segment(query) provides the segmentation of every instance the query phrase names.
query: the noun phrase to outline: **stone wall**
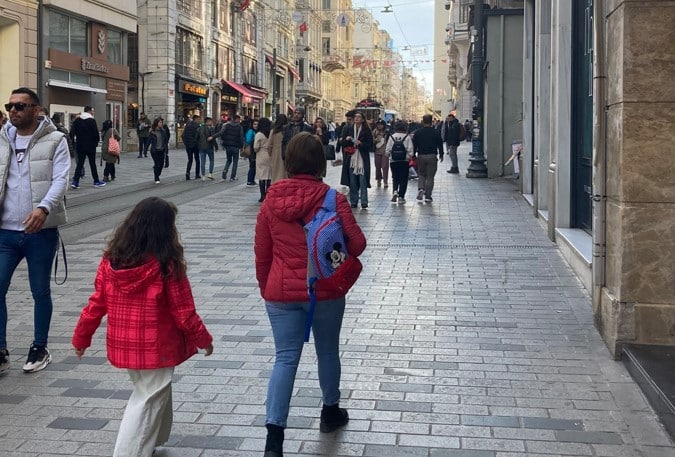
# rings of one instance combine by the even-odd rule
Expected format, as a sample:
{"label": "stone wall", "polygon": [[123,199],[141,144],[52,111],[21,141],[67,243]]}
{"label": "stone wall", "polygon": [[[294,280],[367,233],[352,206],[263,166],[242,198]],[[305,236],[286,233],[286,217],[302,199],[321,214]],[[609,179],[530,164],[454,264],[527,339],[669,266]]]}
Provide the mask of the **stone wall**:
{"label": "stone wall", "polygon": [[606,223],[607,239],[606,278],[600,303],[596,303],[596,323],[611,350],[616,354],[621,343],[662,344],[675,345],[675,178],[672,173],[675,168],[675,38],[675,2],[651,1],[636,2],[612,0],[607,2],[606,30],[607,62],[607,219]]}

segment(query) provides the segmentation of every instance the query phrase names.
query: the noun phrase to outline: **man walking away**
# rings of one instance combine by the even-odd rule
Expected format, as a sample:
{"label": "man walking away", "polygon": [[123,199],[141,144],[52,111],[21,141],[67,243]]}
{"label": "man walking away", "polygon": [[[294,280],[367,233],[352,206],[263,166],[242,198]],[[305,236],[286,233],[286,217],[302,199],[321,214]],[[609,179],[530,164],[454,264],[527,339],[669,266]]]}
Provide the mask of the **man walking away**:
{"label": "man walking away", "polygon": [[193,160],[195,163],[195,179],[200,179],[200,156],[198,144],[198,130],[200,126],[200,116],[195,114],[185,127],[182,136],[182,140],[185,146],[187,155],[187,163],[185,176],[186,180],[190,180],[190,176]]}
{"label": "man walking away", "polygon": [[74,189],[79,189],[79,180],[83,175],[84,159],[88,159],[93,180],[94,187],[105,187],[105,182],[99,180],[96,163],[96,148],[100,140],[100,135],[96,121],[93,116],[95,110],[90,106],[85,106],[84,110],[78,118],[73,123],[70,133],[75,145],[77,154],[77,163],[75,172],[71,186]]}
{"label": "man walking away", "polygon": [[227,122],[223,126],[220,132],[216,133],[212,139],[220,138],[227,157],[226,163],[222,173],[222,179],[227,179],[227,174],[230,166],[232,166],[232,171],[230,177],[230,181],[237,181],[236,175],[240,151],[244,144],[244,132],[241,123],[241,116],[235,115]]}
{"label": "man walking away", "polygon": [[137,128],[137,132],[139,144],[139,153],[137,158],[146,157],[148,152],[149,142],[150,122],[146,117],[145,113],[141,113],[139,117],[139,122]]}
{"label": "man walking away", "polygon": [[461,133],[462,127],[453,114],[449,114],[443,124],[442,133],[443,139],[447,146],[447,152],[451,162],[451,168],[447,170],[447,173],[455,174],[459,173],[458,165],[457,150],[461,140]]}
{"label": "man walking away", "polygon": [[433,202],[432,194],[434,186],[434,178],[437,171],[437,160],[443,161],[443,141],[438,131],[432,127],[432,115],[424,115],[422,119],[422,128],[415,131],[413,139],[414,151],[417,157],[418,167],[418,190],[417,201]]}
{"label": "man walking away", "polygon": [[34,337],[23,371],[29,373],[42,370],[51,362],[51,356],[47,347],[53,305],[50,288],[50,276],[58,239],[58,226],[66,223],[65,198],[71,161],[65,136],[47,119],[39,115],[41,102],[33,90],[21,87],[13,91],[6,106],[10,120],[0,131],[0,373],[9,369],[10,362],[6,339],[7,319],[7,292],[15,269],[22,259],[26,259],[29,282],[34,304]]}

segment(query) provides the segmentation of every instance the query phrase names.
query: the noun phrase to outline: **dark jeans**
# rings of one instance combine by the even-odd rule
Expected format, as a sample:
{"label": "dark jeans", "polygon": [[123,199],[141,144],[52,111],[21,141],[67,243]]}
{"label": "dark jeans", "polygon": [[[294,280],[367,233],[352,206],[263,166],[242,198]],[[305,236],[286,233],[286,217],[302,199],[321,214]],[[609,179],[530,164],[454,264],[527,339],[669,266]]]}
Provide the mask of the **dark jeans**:
{"label": "dark jeans", "polygon": [[398,193],[399,198],[404,198],[407,190],[409,174],[409,166],[408,161],[396,161],[390,163],[390,166],[392,174],[393,191]]}
{"label": "dark jeans", "polygon": [[150,142],[149,140],[149,136],[144,136],[146,137],[138,137],[139,143],[139,156],[143,156],[147,157],[147,154]]}
{"label": "dark jeans", "polygon": [[73,179],[74,181],[78,182],[83,175],[83,170],[85,158],[88,159],[91,171],[91,173],[94,183],[99,182],[99,176],[97,171],[96,160],[96,149],[84,151],[78,148],[77,151],[77,163]]}
{"label": "dark jeans", "polygon": [[30,287],[34,302],[34,345],[47,346],[53,306],[50,288],[50,275],[58,240],[58,232],[56,228],[48,228],[32,234],[27,234],[22,231],[0,230],[0,349],[7,349],[6,330],[8,317],[6,297],[12,276],[17,266],[24,257],[26,260]]}
{"label": "dark jeans", "polygon": [[252,153],[250,157],[248,158],[249,164],[249,168],[247,176],[247,183],[254,183],[255,181],[256,169],[256,160],[255,153]]}
{"label": "dark jeans", "polygon": [[227,158],[226,163],[224,169],[224,176],[226,174],[232,164],[232,171],[230,177],[232,179],[236,178],[237,167],[239,158],[240,148],[231,146],[225,146],[226,154]]}
{"label": "dark jeans", "polygon": [[166,150],[158,150],[152,151],[151,149],[151,156],[153,160],[154,165],[153,163],[154,180],[157,181],[159,180],[161,173],[164,167],[165,161],[165,156]]}
{"label": "dark jeans", "polygon": [[191,171],[193,160],[195,164],[195,177],[196,179],[200,177],[199,171],[200,169],[200,160],[199,149],[196,147],[186,147],[186,151],[188,159],[186,169],[186,177],[189,177]]}

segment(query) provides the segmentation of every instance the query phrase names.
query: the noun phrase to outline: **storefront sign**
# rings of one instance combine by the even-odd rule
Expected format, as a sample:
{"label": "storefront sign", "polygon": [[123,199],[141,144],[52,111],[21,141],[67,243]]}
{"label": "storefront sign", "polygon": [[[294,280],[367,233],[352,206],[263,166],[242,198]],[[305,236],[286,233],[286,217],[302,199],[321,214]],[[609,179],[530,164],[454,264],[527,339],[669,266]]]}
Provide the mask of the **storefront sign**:
{"label": "storefront sign", "polygon": [[178,82],[178,91],[180,92],[198,96],[207,96],[208,92],[208,88],[206,86],[194,83],[179,79]]}
{"label": "storefront sign", "polygon": [[125,83],[121,81],[109,79],[106,82],[106,91],[107,89],[106,99],[112,101],[118,101],[123,102],[125,101],[126,87]]}
{"label": "storefront sign", "polygon": [[107,34],[106,26],[102,24],[91,22],[89,26],[90,28],[90,49],[92,50],[91,55],[96,58],[104,61],[108,61]]}
{"label": "storefront sign", "polygon": [[231,103],[237,103],[238,101],[238,97],[233,95],[230,95],[224,94],[221,96],[221,100],[222,102]]}
{"label": "storefront sign", "polygon": [[51,48],[48,51],[48,59],[51,63],[52,68],[105,77],[125,81],[129,81],[129,67],[112,63],[91,57],[84,57],[80,55],[68,53]]}
{"label": "storefront sign", "polygon": [[109,68],[105,65],[101,63],[91,61],[83,57],[81,60],[81,67],[82,71],[107,74],[109,72]]}

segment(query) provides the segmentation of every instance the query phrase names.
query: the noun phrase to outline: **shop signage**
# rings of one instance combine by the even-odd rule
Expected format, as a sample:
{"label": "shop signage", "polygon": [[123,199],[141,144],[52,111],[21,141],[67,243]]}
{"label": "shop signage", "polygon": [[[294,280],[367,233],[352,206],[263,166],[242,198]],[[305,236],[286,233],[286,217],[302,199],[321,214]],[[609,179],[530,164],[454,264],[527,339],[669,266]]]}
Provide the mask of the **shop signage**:
{"label": "shop signage", "polygon": [[81,60],[81,69],[86,72],[89,71],[99,73],[108,74],[109,68],[105,65],[101,63],[91,61],[83,57]]}
{"label": "shop signage", "polygon": [[106,98],[107,100],[125,102],[125,97],[126,91],[125,82],[111,79],[106,79],[106,92],[107,90]]}
{"label": "shop signage", "polygon": [[238,98],[237,96],[224,94],[221,97],[221,101],[229,103],[236,103],[238,102]]}
{"label": "shop signage", "polygon": [[208,89],[206,86],[194,83],[179,79],[178,82],[178,91],[184,93],[200,96],[206,96],[208,93]]}

